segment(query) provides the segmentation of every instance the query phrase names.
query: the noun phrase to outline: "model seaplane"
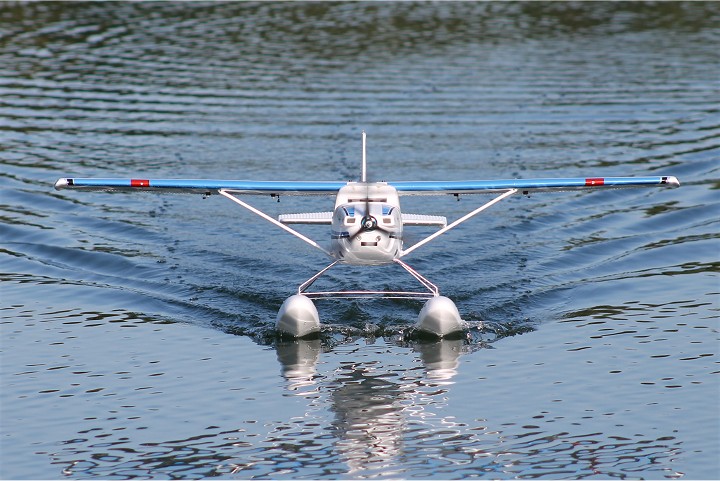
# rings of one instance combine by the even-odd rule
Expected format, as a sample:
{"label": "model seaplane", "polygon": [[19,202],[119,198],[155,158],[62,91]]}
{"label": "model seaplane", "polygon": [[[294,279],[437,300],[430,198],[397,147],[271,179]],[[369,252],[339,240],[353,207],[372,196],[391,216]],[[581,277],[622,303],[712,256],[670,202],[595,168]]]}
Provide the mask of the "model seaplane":
{"label": "model seaplane", "polygon": [[[597,177],[508,180],[425,181],[372,182],[367,181],[366,134],[362,132],[362,167],[359,181],[282,181],[76,178],[60,178],[54,188],[90,191],[118,191],[127,192],[148,191],[168,193],[193,193],[207,196],[219,194],[325,253],[333,262],[300,285],[297,292],[282,303],[276,318],[276,329],[281,333],[299,338],[315,335],[320,331],[319,315],[313,300],[324,298],[355,298],[374,297],[422,299],[426,301],[418,316],[416,327],[421,332],[440,337],[463,331],[463,322],[453,301],[440,294],[436,286],[403,261],[406,256],[492,206],[517,193],[526,195],[537,192],[645,187],[678,187],[680,182],[674,176],[640,177]],[[338,263],[358,265],[379,265],[395,263],[403,268],[424,287],[420,291],[310,291],[311,285],[327,271]],[[467,194],[495,194],[494,198],[449,224],[444,216],[403,213],[400,207],[400,196],[415,195],[463,195]],[[276,196],[285,195],[314,195],[335,196],[334,211],[284,214],[275,219],[240,198],[247,195]],[[292,224],[322,224],[330,226],[330,243],[328,249],[292,228]],[[439,229],[410,247],[403,244],[404,228],[410,226],[429,226]]]}

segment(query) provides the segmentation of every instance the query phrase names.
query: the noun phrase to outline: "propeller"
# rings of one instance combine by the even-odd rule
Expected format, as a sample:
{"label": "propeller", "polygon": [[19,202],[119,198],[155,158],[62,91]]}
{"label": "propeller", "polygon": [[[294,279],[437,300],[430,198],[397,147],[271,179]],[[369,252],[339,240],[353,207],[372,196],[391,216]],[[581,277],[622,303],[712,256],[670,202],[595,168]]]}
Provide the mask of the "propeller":
{"label": "propeller", "polygon": [[363,216],[358,227],[356,232],[350,236],[351,241],[358,239],[362,234],[375,231],[378,227],[377,219],[370,214],[369,186],[366,186],[365,199],[365,207],[363,212]]}

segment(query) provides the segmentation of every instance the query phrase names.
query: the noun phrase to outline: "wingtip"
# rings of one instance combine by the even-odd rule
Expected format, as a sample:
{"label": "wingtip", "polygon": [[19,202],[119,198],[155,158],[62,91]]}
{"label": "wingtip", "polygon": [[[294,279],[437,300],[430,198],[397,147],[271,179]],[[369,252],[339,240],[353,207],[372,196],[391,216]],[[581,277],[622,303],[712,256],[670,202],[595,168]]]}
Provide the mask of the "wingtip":
{"label": "wingtip", "polygon": [[66,178],[61,178],[56,181],[54,188],[57,190],[61,190],[70,187],[72,184],[72,179]]}
{"label": "wingtip", "polygon": [[676,188],[680,186],[680,183],[678,179],[674,176],[668,176],[663,178],[663,183],[667,185],[668,187],[672,188]]}

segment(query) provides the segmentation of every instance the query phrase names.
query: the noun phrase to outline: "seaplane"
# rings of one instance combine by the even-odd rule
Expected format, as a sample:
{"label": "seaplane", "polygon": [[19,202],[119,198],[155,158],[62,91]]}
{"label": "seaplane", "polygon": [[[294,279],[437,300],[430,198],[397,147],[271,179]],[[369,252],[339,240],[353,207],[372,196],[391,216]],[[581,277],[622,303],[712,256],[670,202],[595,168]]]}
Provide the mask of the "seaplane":
{"label": "seaplane", "polygon": [[[415,325],[420,333],[439,338],[462,334],[465,326],[457,307],[451,299],[441,295],[438,287],[406,263],[405,258],[427,244],[498,203],[516,194],[527,195],[542,192],[654,187],[679,187],[679,180],[674,176],[546,178],[497,180],[399,181],[368,181],[366,135],[363,130],[360,177],[358,181],[273,181],[127,178],[59,178],[54,189],[86,191],[180,193],[200,194],[205,197],[216,195],[222,196],[322,252],[330,258],[331,263],[298,286],[297,292],[286,299],[277,312],[275,327],[279,334],[296,338],[307,338],[320,335],[321,325],[315,301],[328,298],[405,298],[425,300]],[[337,263],[365,266],[398,264],[423,286],[407,291],[348,290],[313,291],[310,286]],[[445,216],[401,212],[401,196],[463,196],[488,193],[494,197],[449,224]],[[247,203],[246,196],[270,196],[278,199],[282,196],[301,196],[310,195],[335,197],[333,211],[281,214],[275,218]],[[330,226],[329,246],[322,245],[290,226],[313,224]],[[408,247],[403,243],[405,228],[415,226],[430,227],[437,230]]]}

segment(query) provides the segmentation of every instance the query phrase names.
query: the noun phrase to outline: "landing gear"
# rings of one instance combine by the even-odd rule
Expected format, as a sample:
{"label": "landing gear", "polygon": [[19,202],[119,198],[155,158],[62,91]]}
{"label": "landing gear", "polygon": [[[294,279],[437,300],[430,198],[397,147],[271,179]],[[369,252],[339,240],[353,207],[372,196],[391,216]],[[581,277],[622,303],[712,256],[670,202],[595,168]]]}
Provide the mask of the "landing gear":
{"label": "landing gear", "polygon": [[[279,195],[264,184],[251,190],[222,188],[218,189],[219,194],[316,248],[336,260],[300,286],[297,293],[284,302],[276,318],[276,330],[297,339],[319,334],[320,328],[319,316],[313,300],[323,298],[388,298],[425,299],[426,303],[420,312],[416,326],[419,333],[442,338],[462,333],[464,326],[456,306],[451,300],[440,295],[437,287],[400,259],[495,204],[518,192],[517,188],[501,189],[470,186],[470,192],[483,189],[503,193],[448,225],[444,217],[436,216],[400,214],[398,190],[388,183],[367,183],[365,177],[365,167],[360,184],[351,182],[337,189],[335,212],[289,214],[276,219],[243,201],[237,196],[246,193],[258,194],[265,191],[273,195]],[[309,292],[309,287],[329,269],[342,259],[349,264],[362,265],[382,265],[391,261],[401,266],[424,287],[426,291],[341,291]],[[331,250],[327,250],[311,239],[285,224],[331,224],[333,231],[331,237]],[[438,226],[442,228],[406,249],[402,249],[402,225]],[[282,192],[303,193],[324,193],[335,190],[335,186],[330,187],[320,182],[322,188],[316,191],[314,185],[298,186],[297,190],[283,188]],[[346,226],[356,225],[355,208],[364,215],[360,220],[360,230],[351,235]],[[378,224],[378,217],[371,213],[374,209],[375,213],[382,212],[382,229]],[[385,237],[387,242],[385,247],[379,248],[378,244]],[[369,239],[365,239],[365,234],[375,232]],[[443,187],[434,193],[447,192]],[[361,242],[343,242],[349,240]]]}
{"label": "landing gear", "polygon": [[318,334],[320,330],[320,325],[318,312],[312,299],[329,298],[391,298],[428,299],[419,314],[415,327],[422,334],[438,338],[442,338],[461,333],[464,329],[464,324],[460,317],[459,312],[453,301],[446,297],[440,296],[437,287],[405,263],[397,259],[394,261],[406,270],[425,287],[428,291],[334,291],[312,292],[306,291],[318,278],[338,262],[332,263],[300,286],[297,293],[285,300],[277,315],[276,322],[276,330],[281,333],[296,338],[303,338]]}
{"label": "landing gear", "polygon": [[419,314],[416,327],[420,333],[432,335],[430,336],[441,338],[462,332],[464,328],[459,312],[453,301],[446,297],[442,296],[438,296],[430,299],[426,302]]}
{"label": "landing gear", "polygon": [[300,294],[296,294],[285,300],[280,309],[277,315],[276,322],[276,328],[279,332],[295,338],[302,338],[319,333],[320,329],[320,325],[318,312],[313,302],[307,297]]}

